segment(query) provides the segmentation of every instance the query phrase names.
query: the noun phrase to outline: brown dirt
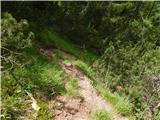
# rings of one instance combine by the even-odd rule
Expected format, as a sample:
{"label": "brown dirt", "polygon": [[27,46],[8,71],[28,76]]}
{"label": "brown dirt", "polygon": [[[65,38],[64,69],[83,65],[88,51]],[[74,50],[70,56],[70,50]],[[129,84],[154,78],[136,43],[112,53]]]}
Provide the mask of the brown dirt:
{"label": "brown dirt", "polygon": [[72,75],[76,75],[79,81],[79,91],[82,97],[83,98],[75,98],[68,95],[64,95],[58,96],[55,98],[58,103],[59,103],[59,107],[56,107],[54,110],[54,119],[57,120],[89,120],[91,116],[91,114],[98,110],[105,110],[110,113],[111,113],[115,120],[128,120],[128,118],[122,116],[116,113],[116,112],[113,107],[110,103],[106,101],[100,96],[99,95],[96,90],[92,85],[90,79],[79,69],[74,65],[70,64],[62,64],[62,66],[64,70],[69,76]]}

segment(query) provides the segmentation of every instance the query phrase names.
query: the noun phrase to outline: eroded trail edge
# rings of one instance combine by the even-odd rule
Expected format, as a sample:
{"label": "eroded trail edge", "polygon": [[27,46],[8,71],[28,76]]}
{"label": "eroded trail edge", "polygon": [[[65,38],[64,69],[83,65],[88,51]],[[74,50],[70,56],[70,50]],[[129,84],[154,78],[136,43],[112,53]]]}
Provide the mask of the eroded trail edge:
{"label": "eroded trail edge", "polygon": [[78,98],[72,97],[68,95],[60,95],[55,98],[61,105],[60,106],[62,107],[57,107],[54,111],[54,119],[57,120],[90,120],[91,118],[91,114],[97,111],[98,110],[105,110],[114,117],[115,120],[128,120],[128,118],[122,116],[116,112],[111,104],[103,99],[98,93],[96,89],[92,86],[90,78],[89,78],[76,66],[75,65],[62,63],[63,64],[61,64],[64,70],[67,74],[69,76],[75,75],[78,79],[79,88],[78,89],[82,97],[83,98]]}

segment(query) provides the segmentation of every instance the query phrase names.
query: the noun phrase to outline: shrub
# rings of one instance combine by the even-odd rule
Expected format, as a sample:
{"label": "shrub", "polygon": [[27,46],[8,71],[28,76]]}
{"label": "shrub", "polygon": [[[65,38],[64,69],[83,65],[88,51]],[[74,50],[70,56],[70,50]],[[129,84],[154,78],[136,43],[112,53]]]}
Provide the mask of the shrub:
{"label": "shrub", "polygon": [[[160,51],[158,46],[156,46],[154,42],[145,41],[140,41],[136,44],[131,44],[127,46],[122,44],[116,43],[115,44],[111,43],[110,42],[110,47],[107,48],[106,51],[100,60],[95,62],[94,67],[97,74],[97,76],[101,76],[101,81],[114,92],[115,91],[122,95],[124,94],[129,96],[130,101],[134,104],[133,109],[136,114],[137,112],[136,116],[139,118],[153,117],[155,113],[150,111],[155,111],[156,109],[155,108],[158,101],[159,92],[159,69],[158,65],[160,64],[160,55],[159,51]],[[147,114],[153,114],[149,116]],[[154,103],[154,107],[152,106]],[[120,109],[122,108],[117,108]]]}

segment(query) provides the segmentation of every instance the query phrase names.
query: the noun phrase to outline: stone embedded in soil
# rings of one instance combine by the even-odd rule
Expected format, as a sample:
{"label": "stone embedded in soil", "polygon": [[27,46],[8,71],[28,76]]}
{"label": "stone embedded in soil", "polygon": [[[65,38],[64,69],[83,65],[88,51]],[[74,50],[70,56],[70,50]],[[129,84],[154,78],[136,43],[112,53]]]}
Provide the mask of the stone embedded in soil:
{"label": "stone embedded in soil", "polygon": [[64,103],[65,108],[76,111],[78,111],[79,108],[82,100],[80,99],[82,98],[72,98],[71,96],[65,95],[63,96],[57,96],[56,99],[58,101]]}
{"label": "stone embedded in soil", "polygon": [[54,117],[55,120],[71,120],[72,116],[72,115],[64,111],[62,111],[62,113]]}
{"label": "stone embedded in soil", "polygon": [[55,109],[54,112],[54,116],[60,115],[62,112],[63,111],[59,110]]}
{"label": "stone embedded in soil", "polygon": [[72,67],[72,64],[70,63],[66,63],[65,66],[68,67]]}

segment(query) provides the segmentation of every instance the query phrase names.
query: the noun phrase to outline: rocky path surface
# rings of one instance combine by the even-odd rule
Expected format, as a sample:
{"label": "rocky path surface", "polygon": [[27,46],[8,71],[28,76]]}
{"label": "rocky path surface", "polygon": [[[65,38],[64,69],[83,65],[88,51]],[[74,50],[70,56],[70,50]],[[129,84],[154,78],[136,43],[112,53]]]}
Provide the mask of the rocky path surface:
{"label": "rocky path surface", "polygon": [[128,118],[122,116],[117,113],[116,112],[111,104],[103,99],[103,97],[101,97],[93,86],[92,87],[91,81],[79,68],[74,65],[70,64],[66,64],[62,63],[62,66],[64,70],[68,75],[69,76],[74,75],[78,78],[79,88],[79,93],[80,93],[82,97],[77,97],[77,98],[67,95],[62,95],[58,96],[55,98],[59,105],[54,110],[54,119],[57,120],[90,120],[91,114],[98,110],[105,110],[109,113],[114,117],[114,120],[128,120]]}

